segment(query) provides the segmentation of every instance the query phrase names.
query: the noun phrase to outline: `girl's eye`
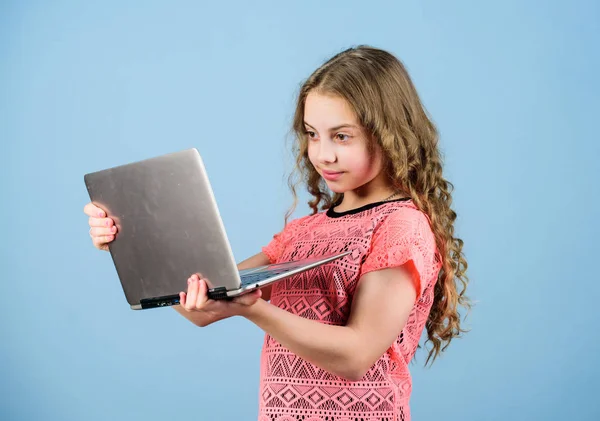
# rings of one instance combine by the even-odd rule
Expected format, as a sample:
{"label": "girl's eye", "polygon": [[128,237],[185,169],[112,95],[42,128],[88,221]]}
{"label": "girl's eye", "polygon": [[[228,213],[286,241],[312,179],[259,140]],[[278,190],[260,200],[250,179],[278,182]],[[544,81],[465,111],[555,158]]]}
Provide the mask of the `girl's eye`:
{"label": "girl's eye", "polygon": [[305,133],[307,134],[309,138],[314,139],[316,135],[315,132],[311,131],[306,131]]}
{"label": "girl's eye", "polygon": [[349,140],[349,136],[345,134],[339,133],[336,136],[339,141],[345,142]]}

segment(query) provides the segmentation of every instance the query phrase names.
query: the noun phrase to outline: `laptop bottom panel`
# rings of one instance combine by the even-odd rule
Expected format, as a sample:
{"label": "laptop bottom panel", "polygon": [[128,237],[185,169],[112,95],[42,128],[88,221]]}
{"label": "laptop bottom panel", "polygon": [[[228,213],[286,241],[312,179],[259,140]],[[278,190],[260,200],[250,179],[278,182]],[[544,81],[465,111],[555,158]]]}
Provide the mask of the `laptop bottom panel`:
{"label": "laptop bottom panel", "polygon": [[257,289],[286,278],[303,272],[348,255],[350,251],[339,254],[293,262],[289,262],[270,265],[256,272],[246,272],[241,278],[242,284],[239,289],[229,291],[224,288],[215,288],[208,291],[209,298],[214,299],[230,299],[250,292]]}

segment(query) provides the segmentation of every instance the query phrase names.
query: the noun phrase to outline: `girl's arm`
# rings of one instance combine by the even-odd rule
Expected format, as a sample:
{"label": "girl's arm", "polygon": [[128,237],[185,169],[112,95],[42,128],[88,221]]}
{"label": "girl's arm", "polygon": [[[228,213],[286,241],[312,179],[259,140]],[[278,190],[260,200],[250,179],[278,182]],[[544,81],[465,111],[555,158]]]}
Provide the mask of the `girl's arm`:
{"label": "girl's arm", "polygon": [[405,268],[389,268],[367,273],[361,277],[353,299],[350,316],[346,326],[329,325],[306,319],[283,310],[260,299],[254,305],[243,307],[240,314],[253,322],[285,347],[295,354],[325,370],[346,379],[355,381],[361,379],[372,365],[383,355],[399,334],[405,325],[416,299],[416,289],[410,273]]}
{"label": "girl's arm", "polygon": [[[232,316],[236,314],[234,308],[224,307],[229,310],[223,311],[193,311],[195,312],[186,311],[180,304],[172,307],[181,315],[198,326],[206,326],[215,322]],[[239,270],[251,268],[266,265],[270,263],[269,259],[265,254],[261,252],[239,263],[237,266]],[[263,300],[270,300],[271,289],[271,285],[261,288],[262,296]],[[203,285],[204,290],[199,291],[199,294],[203,294],[206,295],[206,286]]]}

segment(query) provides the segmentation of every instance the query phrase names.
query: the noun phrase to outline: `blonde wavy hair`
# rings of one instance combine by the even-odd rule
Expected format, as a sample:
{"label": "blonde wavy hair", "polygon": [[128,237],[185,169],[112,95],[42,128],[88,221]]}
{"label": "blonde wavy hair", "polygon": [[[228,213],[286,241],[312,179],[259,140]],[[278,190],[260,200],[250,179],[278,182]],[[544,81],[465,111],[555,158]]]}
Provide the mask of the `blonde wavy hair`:
{"label": "blonde wavy hair", "polygon": [[[296,189],[299,184],[305,184],[312,198],[308,203],[314,214],[330,207],[342,198],[342,194],[333,194],[309,161],[308,154],[308,144],[304,122],[304,108],[307,95],[311,92],[340,96],[350,104],[362,125],[381,148],[384,156],[384,169],[394,187],[410,196],[414,204],[422,211],[428,215],[442,261],[442,265],[434,291],[434,300],[426,325],[428,340],[432,345],[425,363],[434,362],[437,356],[447,348],[453,338],[466,331],[461,328],[460,306],[467,310],[472,306],[465,293],[468,282],[466,274],[467,263],[462,251],[464,241],[454,236],[454,224],[457,214],[451,209],[453,185],[443,177],[441,154],[438,147],[438,134],[424,107],[405,67],[396,57],[385,51],[367,46],[358,46],[344,51],[331,58],[315,71],[302,85],[298,97],[293,123],[293,131],[295,135],[294,152],[296,159],[296,170],[290,175],[289,182],[295,201],[286,214],[286,222],[298,204]],[[370,144],[369,148],[372,152],[376,144]]]}

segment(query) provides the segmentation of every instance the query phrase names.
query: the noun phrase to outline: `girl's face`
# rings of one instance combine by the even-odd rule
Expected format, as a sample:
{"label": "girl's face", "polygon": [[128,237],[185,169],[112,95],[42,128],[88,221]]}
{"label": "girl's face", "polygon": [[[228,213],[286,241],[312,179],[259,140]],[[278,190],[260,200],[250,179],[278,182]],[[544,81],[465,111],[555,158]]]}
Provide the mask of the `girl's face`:
{"label": "girl's face", "polygon": [[325,180],[330,190],[336,193],[343,193],[356,190],[371,182],[381,173],[383,160],[380,147],[376,145],[375,151],[370,155],[367,146],[370,140],[369,136],[359,123],[356,115],[347,101],[338,96],[326,95],[310,92],[306,99],[304,113],[304,120],[308,145],[308,156],[315,169]]}

